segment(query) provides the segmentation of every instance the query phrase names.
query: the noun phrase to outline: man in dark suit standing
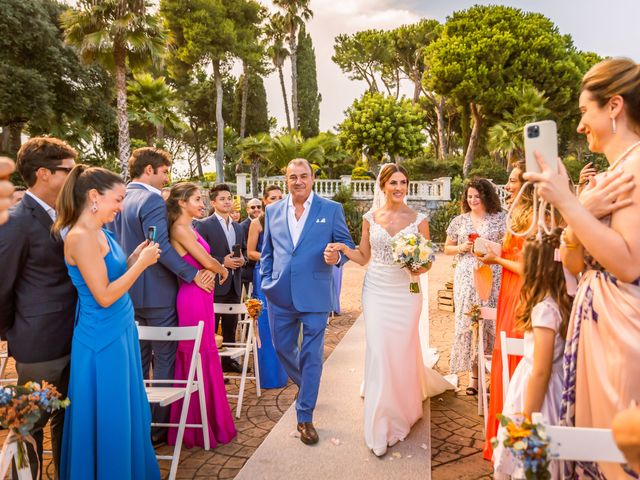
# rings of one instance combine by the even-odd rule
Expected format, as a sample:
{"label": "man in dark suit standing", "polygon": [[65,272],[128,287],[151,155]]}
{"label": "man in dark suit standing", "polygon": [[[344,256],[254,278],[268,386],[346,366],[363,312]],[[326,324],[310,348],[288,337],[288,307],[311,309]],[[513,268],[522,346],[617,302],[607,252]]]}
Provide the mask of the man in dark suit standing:
{"label": "man in dark suit standing", "polygon": [[[247,201],[246,208],[247,218],[240,223],[243,233],[243,238],[245,245],[247,244],[249,229],[251,221],[259,217],[263,210],[262,201],[256,197]],[[247,293],[249,292],[249,285],[253,282],[253,277],[254,269],[256,262],[249,260],[242,270],[242,285]]]}
{"label": "man in dark suit standing", "polygon": [[[76,151],[64,142],[54,138],[35,137],[23,144],[17,154],[17,169],[28,187],[23,200],[10,211],[8,222],[0,227],[0,264],[2,268],[2,280],[0,284],[0,337],[8,342],[9,354],[15,359],[19,385],[31,381],[41,382],[45,380],[55,386],[64,397],[67,393],[71,344],[74,324],[77,293],[68,274],[64,259],[63,241],[51,234],[50,229],[56,217],[55,204],[57,196],[68,174],[75,165]],[[64,409],[41,417],[32,431],[37,446],[40,472],[43,473],[42,452],[43,428],[51,416],[52,447],[56,478],[58,478],[64,414]],[[33,479],[37,476],[38,463],[32,446],[27,444]]]}
{"label": "man in dark suit standing", "polygon": [[[246,244],[240,224],[233,222],[229,216],[233,207],[233,198],[229,187],[224,184],[218,184],[210,192],[211,204],[215,211],[212,215],[195,223],[195,228],[210,246],[212,256],[229,270],[229,277],[222,285],[216,280],[213,300],[217,303],[239,303],[241,299],[242,285],[242,269],[245,264],[246,252]],[[224,342],[232,343],[236,341],[235,336],[238,319],[236,315],[225,315],[216,313],[216,332],[221,321]],[[227,371],[241,372],[241,366],[235,361],[223,356],[222,367]]]}
{"label": "man in dark suit standing", "polygon": [[[155,240],[160,246],[162,252],[158,262],[145,270],[131,288],[129,292],[133,302],[135,311],[135,318],[139,325],[148,326],[168,327],[177,325],[176,300],[178,286],[177,277],[186,282],[193,282],[209,292],[213,289],[213,274],[206,270],[198,270],[183,260],[170,244],[167,223],[166,205],[161,196],[161,189],[169,181],[168,174],[171,164],[170,154],[160,149],[146,147],[134,150],[129,161],[129,171],[133,179],[128,186],[122,210],[116,217],[113,227],[120,243],[126,255],[130,255],[137,246],[146,239],[150,227],[155,227]],[[175,342],[146,342],[141,342],[141,356],[144,379],[149,378],[149,369],[153,359],[153,379],[174,379],[174,371],[176,346]],[[153,421],[159,423],[167,423],[169,419],[169,408],[153,405]],[[163,442],[166,437],[166,428],[154,428],[152,434],[154,445]]]}

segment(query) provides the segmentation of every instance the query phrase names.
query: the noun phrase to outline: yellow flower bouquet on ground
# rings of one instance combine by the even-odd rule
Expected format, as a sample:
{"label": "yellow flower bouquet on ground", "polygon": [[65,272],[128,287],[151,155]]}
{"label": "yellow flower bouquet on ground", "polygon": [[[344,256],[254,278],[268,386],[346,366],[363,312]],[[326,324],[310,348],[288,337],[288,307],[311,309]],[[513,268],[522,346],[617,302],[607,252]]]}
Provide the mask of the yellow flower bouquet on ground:
{"label": "yellow flower bouquet on ground", "polygon": [[424,237],[420,234],[408,234],[397,237],[392,243],[392,251],[394,262],[409,270],[411,277],[411,281],[409,287],[410,293],[420,293],[420,289],[418,277],[412,273],[422,268],[430,269],[435,259],[435,250],[432,242]]}

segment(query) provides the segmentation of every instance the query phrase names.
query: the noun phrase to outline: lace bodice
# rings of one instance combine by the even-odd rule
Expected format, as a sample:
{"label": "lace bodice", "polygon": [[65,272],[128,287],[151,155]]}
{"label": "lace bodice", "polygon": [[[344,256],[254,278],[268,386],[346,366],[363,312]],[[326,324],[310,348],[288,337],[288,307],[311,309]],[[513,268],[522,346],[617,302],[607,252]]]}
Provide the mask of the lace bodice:
{"label": "lace bodice", "polygon": [[408,225],[393,236],[392,236],[381,226],[375,222],[373,212],[369,211],[363,217],[370,225],[370,230],[371,262],[380,264],[389,265],[394,264],[392,250],[392,244],[393,240],[402,234],[414,233],[418,233],[418,225],[426,218],[424,214],[418,213],[415,221]]}

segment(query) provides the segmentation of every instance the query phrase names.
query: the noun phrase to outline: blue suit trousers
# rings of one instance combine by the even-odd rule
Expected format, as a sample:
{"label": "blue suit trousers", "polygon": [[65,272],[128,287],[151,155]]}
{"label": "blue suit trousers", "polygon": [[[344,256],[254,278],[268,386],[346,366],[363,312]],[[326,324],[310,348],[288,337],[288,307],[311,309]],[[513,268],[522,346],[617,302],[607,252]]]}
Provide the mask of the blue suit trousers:
{"label": "blue suit trousers", "polygon": [[[311,422],[313,418],[313,412],[316,405],[322,369],[324,346],[324,338],[328,317],[328,312],[299,312],[293,306],[283,307],[269,303],[268,310],[270,328],[275,349],[279,359],[288,375],[299,388],[296,408],[298,422]],[[301,349],[297,350],[300,328],[302,324],[303,337]]]}

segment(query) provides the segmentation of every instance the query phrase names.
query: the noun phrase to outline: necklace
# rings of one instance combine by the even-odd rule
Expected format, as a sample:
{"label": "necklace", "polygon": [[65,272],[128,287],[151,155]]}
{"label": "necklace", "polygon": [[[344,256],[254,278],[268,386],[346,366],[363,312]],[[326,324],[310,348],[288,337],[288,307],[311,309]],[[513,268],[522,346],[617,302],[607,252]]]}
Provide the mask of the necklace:
{"label": "necklace", "polygon": [[628,148],[612,163],[608,169],[608,171],[613,171],[621,161],[627,157],[636,147],[640,146],[640,140],[633,144]]}

